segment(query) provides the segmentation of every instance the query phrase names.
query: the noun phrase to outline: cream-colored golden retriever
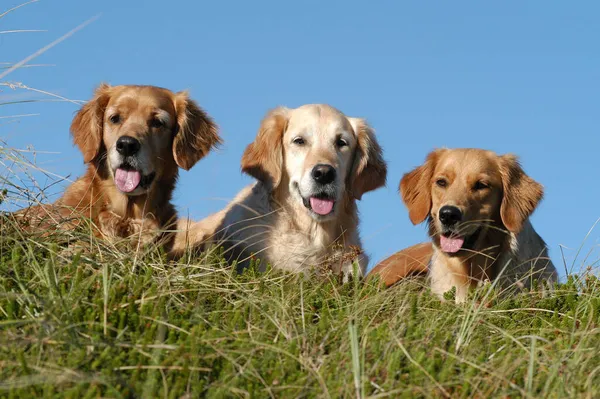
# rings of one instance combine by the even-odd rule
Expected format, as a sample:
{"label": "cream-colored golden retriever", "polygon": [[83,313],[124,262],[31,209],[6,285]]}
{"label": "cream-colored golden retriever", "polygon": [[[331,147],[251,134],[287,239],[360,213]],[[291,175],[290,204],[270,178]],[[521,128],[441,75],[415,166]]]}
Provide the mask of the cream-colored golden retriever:
{"label": "cream-colored golden retriever", "polygon": [[63,196],[52,205],[40,205],[21,210],[16,216],[31,229],[43,230],[51,227],[66,230],[75,228],[84,218],[91,220],[96,235],[109,239],[124,238],[154,240],[165,229],[174,227],[176,212],[170,201],[178,175],[178,167],[188,170],[220,142],[216,126],[208,115],[184,92],[174,93],[167,89],[151,86],[136,86],[132,85],[112,86],[103,83],[96,89],[94,97],[79,110],[73,120],[71,127],[74,142],[82,152],[87,168],[86,173],[67,188]]}
{"label": "cream-colored golden retriever", "polygon": [[277,268],[298,272],[314,267],[330,269],[335,273],[352,271],[352,262],[357,259],[361,274],[365,269],[369,259],[362,252],[358,229],[359,222],[355,200],[367,192],[385,185],[387,168],[372,128],[362,119],[348,117],[333,107],[326,105],[305,105],[295,109],[277,108],[268,113],[262,122],[255,141],[247,147],[241,161],[243,171],[257,179],[257,183],[243,189],[225,209],[197,223],[181,222],[176,247],[177,251],[208,243],[215,243],[223,246],[230,259],[238,260],[238,269],[243,268],[253,256],[262,260],[262,269],[267,262]]}
{"label": "cream-colored golden retriever", "polygon": [[470,287],[481,281],[497,279],[501,287],[530,287],[534,280],[542,279],[552,281],[557,281],[557,272],[548,255],[546,244],[530,224],[529,217],[543,197],[543,187],[524,172],[514,155],[499,156],[493,152],[479,149],[439,149],[429,154],[424,164],[403,176],[400,186],[402,198],[408,208],[411,221],[416,225],[428,219],[429,231],[434,247],[429,270],[433,292],[440,295],[456,286],[456,301],[465,301]]}

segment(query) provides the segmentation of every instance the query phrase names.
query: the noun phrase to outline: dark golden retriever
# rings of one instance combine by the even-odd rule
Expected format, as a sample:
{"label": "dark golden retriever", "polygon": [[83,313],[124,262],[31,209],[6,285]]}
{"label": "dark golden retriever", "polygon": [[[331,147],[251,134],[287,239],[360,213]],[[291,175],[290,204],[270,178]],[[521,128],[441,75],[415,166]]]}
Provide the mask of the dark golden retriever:
{"label": "dark golden retriever", "polygon": [[87,167],[86,173],[66,189],[64,195],[52,205],[40,205],[20,211],[17,216],[32,228],[46,228],[53,226],[63,229],[71,229],[81,223],[84,218],[92,221],[96,235],[110,239],[129,238],[146,242],[156,240],[159,232],[168,228],[176,222],[176,211],[170,200],[178,175],[178,167],[188,170],[220,142],[216,126],[208,115],[184,92],[174,93],[166,89],[152,86],[111,86],[103,84],[96,89],[94,97],[78,111],[71,125],[71,132],[75,143],[82,153]]}

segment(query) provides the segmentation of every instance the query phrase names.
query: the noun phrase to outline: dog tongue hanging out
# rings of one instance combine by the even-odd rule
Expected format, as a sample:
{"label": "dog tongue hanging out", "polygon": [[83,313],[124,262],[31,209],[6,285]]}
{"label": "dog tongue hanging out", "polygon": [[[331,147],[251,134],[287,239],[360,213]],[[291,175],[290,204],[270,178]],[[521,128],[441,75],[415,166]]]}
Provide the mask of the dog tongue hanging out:
{"label": "dog tongue hanging out", "polygon": [[324,216],[328,215],[332,212],[335,201],[328,199],[323,199],[312,197],[311,196],[310,201],[311,209],[319,215]]}
{"label": "dog tongue hanging out", "polygon": [[119,168],[115,172],[115,184],[119,190],[125,193],[130,193],[134,191],[139,185],[141,180],[141,173],[138,171],[126,170]]}
{"label": "dog tongue hanging out", "polygon": [[440,246],[443,251],[449,253],[456,253],[462,249],[464,242],[464,238],[462,238],[457,236],[453,237],[441,235],[440,238]]}

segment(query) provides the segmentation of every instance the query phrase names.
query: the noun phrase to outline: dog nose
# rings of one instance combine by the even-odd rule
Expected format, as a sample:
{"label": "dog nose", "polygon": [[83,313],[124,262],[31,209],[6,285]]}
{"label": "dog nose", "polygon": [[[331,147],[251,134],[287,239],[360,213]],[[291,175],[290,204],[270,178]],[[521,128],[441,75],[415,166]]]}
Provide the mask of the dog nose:
{"label": "dog nose", "polygon": [[126,156],[130,156],[135,154],[139,151],[141,146],[139,141],[133,137],[127,136],[121,136],[116,143],[116,148],[119,154]]}
{"label": "dog nose", "polygon": [[462,217],[462,213],[461,213],[460,209],[454,206],[442,206],[439,211],[439,219],[441,223],[447,226],[451,226],[461,221]]}
{"label": "dog nose", "polygon": [[334,181],[336,174],[336,170],[330,165],[320,164],[315,166],[312,170],[312,176],[315,181],[320,184],[328,184]]}

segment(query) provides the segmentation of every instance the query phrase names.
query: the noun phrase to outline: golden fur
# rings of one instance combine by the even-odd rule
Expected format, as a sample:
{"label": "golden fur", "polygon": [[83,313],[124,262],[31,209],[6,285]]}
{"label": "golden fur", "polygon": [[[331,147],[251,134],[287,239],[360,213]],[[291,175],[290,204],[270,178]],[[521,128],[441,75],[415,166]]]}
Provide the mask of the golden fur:
{"label": "golden fur", "polygon": [[[80,224],[83,218],[89,218],[93,224],[95,234],[109,239],[130,237],[135,240],[154,241],[159,231],[169,227],[176,219],[176,212],[170,200],[178,175],[178,167],[188,170],[220,142],[216,127],[208,115],[184,92],[174,93],[166,89],[152,86],[110,86],[102,83],[96,90],[93,98],[80,109],[72,121],[71,131],[74,142],[81,151],[87,167],[86,173],[67,188],[63,196],[52,205],[40,205],[20,211],[17,215],[34,229],[45,229],[59,222],[59,229],[71,229]],[[126,162],[146,180],[148,186],[142,185],[143,179],[132,192],[121,192],[115,182],[115,170]],[[139,151],[128,157],[120,154],[116,148],[117,139],[128,136],[140,142]]]}
{"label": "golden fur", "polygon": [[[466,299],[468,288],[482,281],[499,279],[500,287],[530,287],[534,279],[556,280],[557,274],[554,266],[548,256],[546,244],[533,228],[529,218],[543,196],[543,187],[524,173],[515,155],[498,155],[492,152],[479,149],[439,149],[429,154],[424,164],[403,176],[400,185],[401,197],[408,208],[411,221],[416,225],[428,219],[429,232],[433,245],[433,253],[429,272],[433,291],[440,295],[456,286],[458,302]],[[460,210],[462,217],[455,230],[448,232],[440,221],[439,210],[445,206],[451,206]],[[456,235],[465,238],[465,244],[457,253],[451,253],[441,249],[439,240]]]}
{"label": "golden fur", "polygon": [[407,277],[413,276],[424,275],[428,272],[428,266],[433,254],[433,247],[431,242],[417,244],[399,251],[380,262],[369,272],[369,277],[379,276],[381,281],[388,287]]}
{"label": "golden fur", "polygon": [[[275,108],[263,120],[255,140],[245,150],[241,163],[244,172],[256,178],[258,182],[243,189],[226,208],[196,223],[181,221],[179,227],[182,232],[177,237],[176,250],[182,251],[189,246],[197,248],[209,243],[222,244],[230,259],[237,259],[241,270],[252,256],[262,259],[262,268],[267,262],[275,267],[292,271],[305,271],[311,267],[328,268],[336,272],[351,272],[353,260],[358,259],[360,272],[364,272],[368,258],[362,253],[358,230],[358,218],[355,200],[364,194],[385,184],[387,168],[372,128],[363,119],[347,117],[339,111],[327,105],[306,105],[296,109]],[[313,172],[316,165],[328,165],[335,169],[335,181],[324,186],[315,183]],[[330,213],[323,215],[316,213],[312,202],[325,188],[334,205]]]}

